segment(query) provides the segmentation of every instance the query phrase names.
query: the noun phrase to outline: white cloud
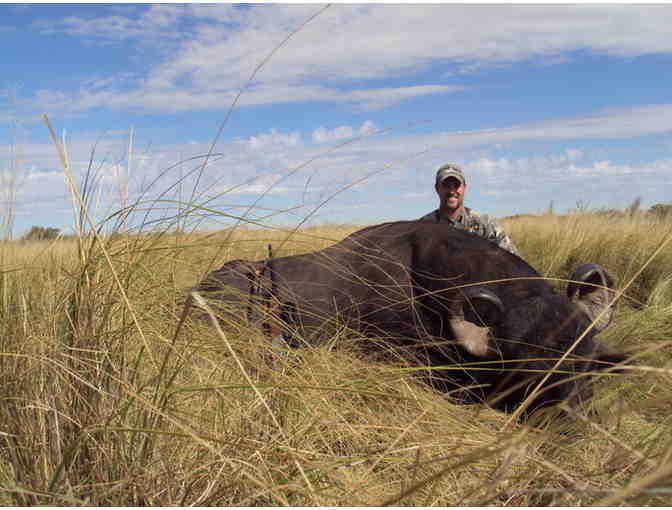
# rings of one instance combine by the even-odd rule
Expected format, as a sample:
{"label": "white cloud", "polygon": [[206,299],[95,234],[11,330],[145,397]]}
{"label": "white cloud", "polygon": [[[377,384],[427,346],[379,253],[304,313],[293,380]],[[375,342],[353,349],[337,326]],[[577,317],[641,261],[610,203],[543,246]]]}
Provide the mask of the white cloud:
{"label": "white cloud", "polygon": [[[365,79],[386,77],[417,70],[438,59],[459,62],[511,62],[538,56],[554,56],[564,52],[588,48],[608,54],[631,55],[672,50],[666,18],[670,11],[667,5],[652,9],[636,6],[595,6],[591,8],[571,6],[536,5],[334,5],[304,28],[286,48],[276,54],[265,73],[264,80],[295,81],[306,76]],[[273,6],[249,9],[235,32],[222,32],[219,39],[208,44],[193,44],[174,60],[162,67],[161,72],[179,73],[195,64],[200,69],[199,78],[204,81],[247,75],[257,62],[292,29],[318,10],[315,5]],[[488,30],[474,30],[474,20]]]}
{"label": "white cloud", "polygon": [[[473,150],[505,152],[528,142],[547,142],[572,141],[573,147],[552,156],[556,164],[583,161],[587,156],[586,150],[578,147],[580,140],[606,138],[621,139],[672,133],[672,105],[659,105],[640,108],[616,110],[587,117],[572,119],[557,119],[502,128],[467,131],[439,132],[417,135],[404,134],[401,130],[392,130],[380,136],[370,137],[348,146],[348,150],[359,156],[365,154],[372,158],[380,158],[381,164],[397,162],[426,161],[429,167],[437,167],[448,159],[458,163],[475,160]],[[489,164],[484,160],[479,164],[485,167]],[[492,159],[491,155],[483,155],[487,159]],[[323,128],[322,136],[329,131]]]}
{"label": "white cloud", "polygon": [[[604,112],[593,116],[570,119],[556,119],[503,128],[448,132],[433,135],[425,140],[426,145],[437,144],[455,148],[497,144],[527,141],[544,141],[577,140],[588,138],[626,138],[667,133],[672,132],[672,104],[663,104]],[[577,158],[582,155],[578,152],[565,153],[566,158]]]}
{"label": "white cloud", "polygon": [[[238,90],[199,90],[167,86],[163,87],[159,86],[147,88],[142,84],[128,90],[118,88],[121,79],[100,80],[89,86],[88,81],[79,91],[72,93],[64,93],[59,91],[39,90],[35,93],[35,101],[44,109],[50,110],[83,111],[98,107],[107,107],[119,109],[134,109],[170,112],[222,109],[231,105],[238,94]],[[248,89],[241,95],[237,104],[241,106],[321,101],[330,102],[349,103],[363,110],[374,110],[386,107],[408,98],[441,93],[452,93],[462,89],[457,87],[443,86],[422,86],[349,91],[319,86],[280,86],[260,86]]]}
{"label": "white cloud", "polygon": [[[554,56],[561,52],[587,48],[610,54],[631,56],[671,50],[668,27],[669,5],[506,5],[423,4],[365,5],[333,5],[300,31],[296,38],[301,40],[281,60],[275,72],[282,73],[284,61],[292,61],[300,66],[321,67],[332,75],[340,75],[340,71],[359,77],[381,76],[394,69],[414,68],[436,58],[450,59],[464,63],[484,61],[501,62],[518,60],[536,55]],[[200,38],[186,46],[175,62],[190,62],[212,52],[214,44],[220,50],[219,61],[241,62],[244,55],[253,56],[253,49],[264,54],[323,7],[316,5],[268,5],[237,7],[230,5],[182,5],[160,4],[143,8],[106,8],[114,14],[86,18],[69,16],[57,22],[42,21],[38,26],[44,31],[83,35],[102,40],[153,36],[155,31],[170,27],[176,32],[194,29]],[[238,72],[241,67],[219,71],[226,73]]]}
{"label": "white cloud", "polygon": [[[407,76],[437,63],[450,63],[463,72],[532,59],[551,64],[581,50],[621,57],[672,52],[668,21],[672,10],[669,5],[553,5],[461,4],[373,5],[336,4],[303,27],[262,68],[242,97],[241,106],[306,101],[332,101],[350,103],[363,111],[384,108],[411,97],[459,92],[463,88],[446,82],[446,73],[432,84],[405,87],[347,90],[353,82]],[[61,32],[102,42],[132,39],[150,43],[163,57],[130,89],[111,86],[105,89],[82,90],[66,99],[57,92],[42,91],[37,98],[47,104],[60,98],[59,105],[79,110],[102,106],[169,111],[201,110],[229,104],[254,70],[288,35],[323,7],[303,4],[245,6],[219,5],[210,6],[161,4],[114,11],[98,18],[70,16],[56,22],[42,22],[38,25],[43,33]]]}
{"label": "white cloud", "polygon": [[[59,20],[42,20],[35,22],[34,26],[42,34],[64,33],[76,37],[87,37],[101,42],[110,41],[120,41],[130,39],[141,39],[154,38],[160,35],[163,38],[179,38],[180,31],[174,29],[178,22],[190,13],[184,6],[167,4],[148,5],[146,9],[139,9],[134,6],[108,6],[107,10],[115,14],[84,18],[77,16],[67,16]],[[166,30],[169,26],[172,30]]]}
{"label": "white cloud", "polygon": [[214,194],[223,193],[227,196],[244,195],[283,195],[293,190],[289,187],[282,184],[283,176],[278,174],[267,174],[256,178],[251,181],[232,186],[217,186],[208,190],[208,194]]}
{"label": "white cloud", "polygon": [[301,142],[301,135],[297,132],[288,133],[288,134],[281,133],[274,129],[269,132],[249,137],[241,142],[253,151],[266,150],[270,148],[289,147],[295,147]]}
{"label": "white cloud", "polygon": [[475,170],[489,177],[494,176],[499,172],[509,172],[511,168],[510,163],[507,159],[501,158],[495,160],[483,157],[474,161],[469,164],[470,171]]}
{"label": "white cloud", "polygon": [[354,130],[349,126],[340,126],[330,131],[323,127],[318,128],[313,132],[312,137],[313,141],[317,143],[324,143],[336,140],[347,138],[352,138],[354,135]]}
{"label": "white cloud", "polygon": [[458,86],[432,85],[424,85],[420,86],[416,86],[393,88],[383,88],[354,91],[350,93],[351,101],[354,100],[362,110],[378,110],[395,104],[405,99],[413,97],[434,94],[442,94],[459,92],[464,90],[464,87]]}
{"label": "white cloud", "polygon": [[323,127],[320,127],[313,131],[312,136],[313,141],[317,143],[324,143],[353,138],[356,136],[366,136],[372,134],[376,131],[376,127],[372,120],[367,120],[358,128],[354,128],[350,126],[340,126],[329,130]]}
{"label": "white cloud", "polygon": [[[504,185],[505,188],[511,188],[511,182],[516,186],[521,182],[525,182],[529,185],[547,185],[553,183],[572,183],[579,184],[581,180],[595,178],[604,179],[603,183],[613,185],[615,190],[623,183],[617,179],[628,178],[635,175],[641,178],[660,178],[672,171],[672,159],[658,160],[637,165],[615,163],[609,160],[602,160],[590,161],[583,165],[572,163],[563,153],[511,159],[504,158],[494,159],[481,158],[470,161],[464,164],[468,171],[468,175],[480,183]],[[489,190],[487,194],[494,194],[496,190]]]}

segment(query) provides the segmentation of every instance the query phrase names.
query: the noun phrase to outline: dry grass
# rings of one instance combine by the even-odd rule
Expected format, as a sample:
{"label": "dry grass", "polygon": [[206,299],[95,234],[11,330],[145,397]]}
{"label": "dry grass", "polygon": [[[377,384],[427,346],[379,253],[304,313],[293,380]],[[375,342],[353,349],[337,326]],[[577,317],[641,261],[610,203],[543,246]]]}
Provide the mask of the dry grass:
{"label": "dry grass", "polygon": [[[665,222],[643,215],[616,217],[597,214],[576,214],[567,216],[525,217],[512,222],[509,226],[510,234],[519,242],[521,251],[535,266],[542,275],[553,277],[568,277],[572,269],[579,263],[590,261],[602,264],[610,270],[618,282],[625,283],[638,275],[628,288],[625,296],[630,306],[641,306],[657,299],[669,302],[672,297],[670,283],[672,260],[672,246],[668,245],[650,263],[646,263],[660,245],[672,235],[672,222]],[[642,274],[636,275],[643,268]]]}
{"label": "dry grass", "polygon": [[[97,241],[2,243],[0,370],[0,504],[5,505],[356,505],[580,505],[597,504],[660,505],[669,501],[672,448],[669,411],[672,400],[672,299],[670,295],[672,256],[667,248],[649,264],[629,289],[613,326],[602,336],[608,343],[640,351],[640,364],[632,373],[603,380],[595,394],[599,418],[505,426],[508,417],[482,406],[458,406],[421,383],[401,365],[373,361],[360,351],[355,338],[342,335],[318,347],[301,349],[289,360],[275,356],[258,330],[227,328],[220,332],[207,323],[190,321],[175,335],[185,291],[207,271],[232,258],[264,258],[269,241],[281,256],[324,248],[357,228],[351,225],[308,229],[289,238],[286,232],[245,229],[207,234],[118,235]],[[635,218],[617,222],[586,214],[563,218],[549,217],[513,220],[506,226],[527,258],[546,275],[563,278],[576,262],[600,262],[611,269],[621,284],[640,269],[659,244],[670,236],[670,225]]]}

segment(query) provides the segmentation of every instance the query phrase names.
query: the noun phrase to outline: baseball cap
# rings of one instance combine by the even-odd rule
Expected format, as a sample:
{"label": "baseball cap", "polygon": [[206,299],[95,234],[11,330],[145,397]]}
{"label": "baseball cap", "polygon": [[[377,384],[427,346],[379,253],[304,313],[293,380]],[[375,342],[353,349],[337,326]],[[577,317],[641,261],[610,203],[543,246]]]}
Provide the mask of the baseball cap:
{"label": "baseball cap", "polygon": [[461,167],[457,165],[452,163],[442,165],[437,171],[436,178],[436,184],[439,184],[449,177],[453,177],[459,180],[463,184],[467,184]]}

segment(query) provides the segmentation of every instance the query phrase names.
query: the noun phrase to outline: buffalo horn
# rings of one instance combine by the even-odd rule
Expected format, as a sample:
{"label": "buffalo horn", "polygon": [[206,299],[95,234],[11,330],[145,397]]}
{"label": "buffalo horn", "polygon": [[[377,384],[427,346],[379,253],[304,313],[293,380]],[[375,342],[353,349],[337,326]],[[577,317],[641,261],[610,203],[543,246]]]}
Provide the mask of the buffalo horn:
{"label": "buffalo horn", "polygon": [[[490,327],[500,320],[504,310],[503,303],[495,294],[488,290],[480,287],[468,287],[461,292],[463,299],[455,303],[452,310],[452,314],[449,322],[453,330],[457,343],[463,347],[472,354],[479,357],[486,357],[491,350],[490,343]],[[477,318],[469,321],[465,316],[465,311],[467,316]],[[477,322],[486,324],[481,326]]]}
{"label": "buffalo horn", "polygon": [[614,281],[605,268],[597,264],[583,264],[578,266],[572,275],[566,291],[569,299],[580,307],[593,322],[603,310],[608,307],[607,311],[600,318],[595,325],[596,330],[603,331],[611,322],[614,310],[613,306],[609,306],[615,294],[613,290],[614,286]]}

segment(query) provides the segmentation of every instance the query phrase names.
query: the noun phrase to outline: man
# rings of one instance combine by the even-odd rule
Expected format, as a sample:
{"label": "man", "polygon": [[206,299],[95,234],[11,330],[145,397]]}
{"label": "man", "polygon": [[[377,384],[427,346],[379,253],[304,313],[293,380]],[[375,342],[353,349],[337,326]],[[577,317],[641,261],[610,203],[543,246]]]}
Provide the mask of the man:
{"label": "man", "polygon": [[450,163],[442,166],[437,170],[435,188],[440,200],[439,208],[419,219],[419,221],[429,221],[449,224],[455,228],[466,230],[477,234],[491,241],[515,255],[520,256],[518,250],[513,242],[495,220],[486,215],[482,215],[464,206],[464,196],[466,192],[466,180],[461,168],[457,165]]}

